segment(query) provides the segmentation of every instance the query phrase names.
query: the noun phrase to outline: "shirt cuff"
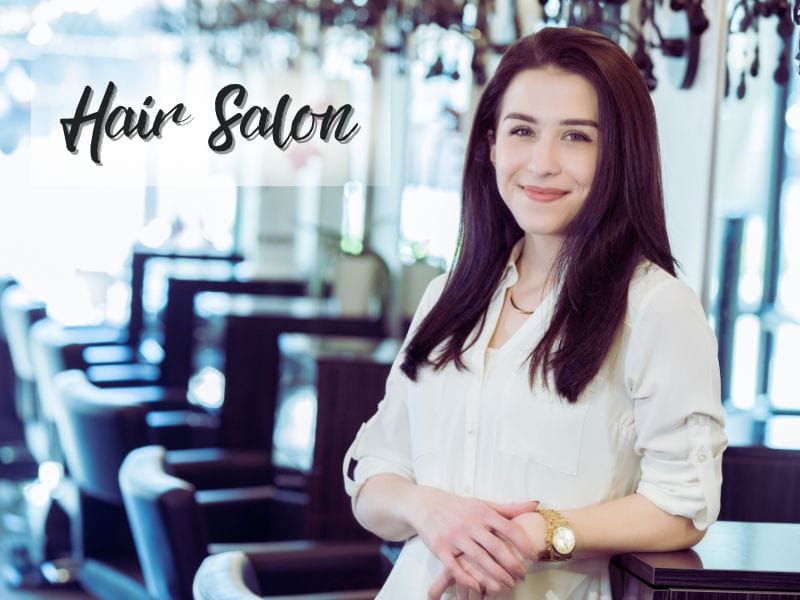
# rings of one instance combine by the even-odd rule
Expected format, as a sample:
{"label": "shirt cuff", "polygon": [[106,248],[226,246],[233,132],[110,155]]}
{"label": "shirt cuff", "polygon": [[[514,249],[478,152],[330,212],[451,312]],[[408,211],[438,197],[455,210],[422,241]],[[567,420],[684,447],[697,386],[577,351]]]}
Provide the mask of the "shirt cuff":
{"label": "shirt cuff", "polygon": [[688,438],[690,442],[687,456],[683,458],[645,453],[641,461],[642,476],[636,492],[646,497],[667,513],[691,519],[696,529],[703,530],[716,521],[720,510],[720,503],[722,476],[722,457],[726,439],[720,424],[710,416],[695,414],[687,419]]}
{"label": "shirt cuff", "polygon": [[402,465],[387,459],[371,456],[360,456],[359,449],[361,438],[366,424],[364,424],[357,433],[354,441],[348,450],[343,461],[343,474],[345,490],[350,497],[354,506],[363,484],[371,477],[380,474],[395,474],[403,477],[414,483],[415,479],[412,472]]}

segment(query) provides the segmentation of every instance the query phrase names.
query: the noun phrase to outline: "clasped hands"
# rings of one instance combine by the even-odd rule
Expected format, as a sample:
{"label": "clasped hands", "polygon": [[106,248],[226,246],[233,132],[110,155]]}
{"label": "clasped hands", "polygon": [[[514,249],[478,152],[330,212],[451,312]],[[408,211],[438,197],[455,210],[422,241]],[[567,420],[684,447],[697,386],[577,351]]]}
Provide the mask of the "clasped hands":
{"label": "clasped hands", "polygon": [[529,566],[538,560],[544,550],[544,538],[546,527],[541,516],[535,512],[539,502],[496,503],[458,496],[432,487],[418,486],[418,503],[412,525],[426,545],[443,564],[443,571],[430,587],[428,595],[429,600],[438,600],[448,587],[455,585],[458,598],[467,598],[471,589],[486,597],[491,597],[510,590],[523,579]]}

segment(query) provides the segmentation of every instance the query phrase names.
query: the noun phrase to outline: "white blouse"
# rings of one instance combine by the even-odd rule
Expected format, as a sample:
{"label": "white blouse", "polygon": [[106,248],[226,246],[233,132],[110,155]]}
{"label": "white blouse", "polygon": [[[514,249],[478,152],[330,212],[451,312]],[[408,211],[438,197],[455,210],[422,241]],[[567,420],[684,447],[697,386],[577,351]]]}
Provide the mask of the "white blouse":
{"label": "white blouse", "polygon": [[[483,332],[463,356],[468,370],[458,371],[452,364],[437,372],[428,367],[420,369],[417,382],[410,381],[399,368],[405,352],[401,349],[387,379],[386,393],[375,415],[360,429],[344,460],[346,491],[354,500],[366,479],[378,473],[395,473],[415,482],[462,495],[500,502],[539,500],[543,507],[573,509],[639,493],[670,514],[688,517],[699,530],[709,527],[719,513],[722,451],[726,448],[715,339],[698,299],[688,286],[649,262],[640,266],[631,283],[623,330],[597,375],[573,405],[538,383],[532,391],[528,378],[528,356],[548,327],[557,293],[553,292],[500,349],[487,349],[508,288],[518,280],[514,262],[522,247],[518,244],[489,307]],[[503,598],[560,600],[611,599],[607,557],[534,564],[524,581]],[[428,589],[443,567],[417,536],[407,541],[378,598],[390,600],[426,599]],[[430,283],[411,325],[413,331],[439,298],[445,283],[445,275]],[[351,479],[347,473],[351,459],[358,461]]]}

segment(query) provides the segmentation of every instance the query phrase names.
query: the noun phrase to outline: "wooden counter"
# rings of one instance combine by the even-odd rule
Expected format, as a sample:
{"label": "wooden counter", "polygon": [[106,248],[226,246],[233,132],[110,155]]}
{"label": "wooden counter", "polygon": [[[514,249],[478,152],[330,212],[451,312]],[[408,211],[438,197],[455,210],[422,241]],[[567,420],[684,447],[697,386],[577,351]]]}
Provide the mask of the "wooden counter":
{"label": "wooden counter", "polygon": [[611,564],[612,587],[615,599],[690,600],[796,600],[800,599],[800,524],[770,523],[753,523],[721,521],[711,526],[705,538],[691,550],[665,553],[634,553],[613,557]]}

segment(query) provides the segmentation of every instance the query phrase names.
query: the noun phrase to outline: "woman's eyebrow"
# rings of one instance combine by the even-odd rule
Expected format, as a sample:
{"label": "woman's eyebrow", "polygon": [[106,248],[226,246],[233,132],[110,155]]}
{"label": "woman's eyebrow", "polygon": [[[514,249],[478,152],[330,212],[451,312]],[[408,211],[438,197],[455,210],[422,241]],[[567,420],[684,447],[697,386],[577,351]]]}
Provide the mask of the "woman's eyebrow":
{"label": "woman's eyebrow", "polygon": [[[572,119],[564,119],[559,122],[560,125],[575,126],[589,126],[600,129],[596,121],[589,119],[580,119],[574,118]],[[512,119],[513,120],[520,120],[534,124],[538,124],[538,120],[534,117],[523,113],[509,113],[504,118],[504,120]]]}

